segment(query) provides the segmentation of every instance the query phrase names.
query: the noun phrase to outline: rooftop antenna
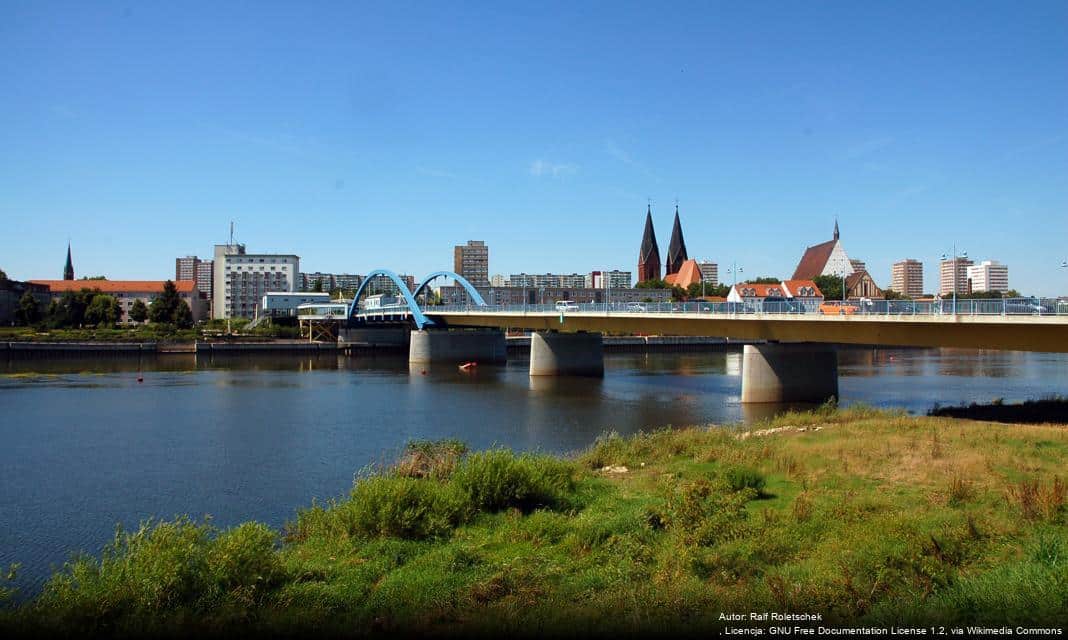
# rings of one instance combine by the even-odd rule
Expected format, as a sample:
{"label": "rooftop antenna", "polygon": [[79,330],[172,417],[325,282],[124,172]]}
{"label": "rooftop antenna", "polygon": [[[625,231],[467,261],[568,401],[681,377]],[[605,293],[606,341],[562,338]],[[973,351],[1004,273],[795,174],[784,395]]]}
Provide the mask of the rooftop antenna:
{"label": "rooftop antenna", "polygon": [[232,219],[230,222],[230,227],[229,244],[228,246],[232,247],[233,245],[234,227],[234,222]]}

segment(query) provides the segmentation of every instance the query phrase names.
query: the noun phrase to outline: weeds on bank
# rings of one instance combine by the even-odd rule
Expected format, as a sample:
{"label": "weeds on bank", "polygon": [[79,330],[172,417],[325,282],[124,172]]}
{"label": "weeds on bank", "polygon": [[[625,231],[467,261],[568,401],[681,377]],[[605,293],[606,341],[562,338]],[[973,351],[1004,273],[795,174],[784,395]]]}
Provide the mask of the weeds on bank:
{"label": "weeds on bank", "polygon": [[[1068,613],[1068,536],[1063,527],[1065,486],[1053,477],[1068,441],[1048,430],[1023,432],[946,429],[946,421],[909,418],[864,407],[780,417],[784,425],[824,424],[836,428],[740,439],[728,429],[659,430],[627,438],[607,434],[572,460],[493,449],[472,454],[459,442],[413,442],[394,466],[359,476],[348,496],[299,511],[280,548],[267,528],[221,531],[183,519],[120,535],[101,558],[72,561],[23,612],[35,627],[49,620],[61,631],[136,631],[145,617],[184,631],[194,619],[215,629],[248,628],[298,632],[312,627],[330,632],[419,631],[537,634],[715,628],[711,611],[742,610],[819,611],[829,620],[976,622],[990,610],[1007,619],[1058,620]],[[1033,606],[1018,594],[1030,590]],[[927,445],[939,442],[938,457]]]}

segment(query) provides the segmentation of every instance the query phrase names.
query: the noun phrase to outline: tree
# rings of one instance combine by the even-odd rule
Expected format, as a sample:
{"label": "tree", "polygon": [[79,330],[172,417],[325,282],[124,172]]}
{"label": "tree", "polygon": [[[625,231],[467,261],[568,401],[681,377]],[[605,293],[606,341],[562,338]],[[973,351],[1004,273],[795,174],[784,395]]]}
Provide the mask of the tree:
{"label": "tree", "polygon": [[0,282],[7,281],[8,279],[6,272],[4,272],[1,268],[0,271]]}
{"label": "tree", "polygon": [[689,298],[698,298],[703,295],[709,297],[725,297],[729,294],[730,286],[723,284],[714,285],[708,284],[703,285],[699,282],[690,285],[687,290]]}
{"label": "tree", "polygon": [[149,307],[149,318],[154,323],[174,323],[180,303],[184,302],[181,298],[173,281],[167,280],[164,284],[163,291],[160,296],[154,299]]}
{"label": "tree", "polygon": [[149,313],[148,308],[141,299],[136,299],[131,306],[129,314],[130,321],[131,320],[138,323],[143,323],[148,317]]}
{"label": "tree", "polygon": [[780,278],[765,276],[747,280],[747,283],[754,284],[778,284],[782,282]]}
{"label": "tree", "polygon": [[662,279],[649,279],[640,282],[635,285],[635,288],[648,289],[667,289],[671,287]]}
{"label": "tree", "polygon": [[323,292],[323,283],[322,278],[317,278],[314,283],[312,290],[314,292]]}
{"label": "tree", "polygon": [[88,276],[84,276],[79,280],[86,281],[100,281],[107,280],[106,276],[98,275],[99,276],[94,276],[90,277]]}
{"label": "tree", "polygon": [[187,329],[192,327],[194,321],[191,310],[188,304],[185,300],[180,300],[173,317],[173,323],[180,328]]}
{"label": "tree", "polygon": [[904,294],[891,289],[884,289],[884,298],[887,300],[911,300],[911,297]]}
{"label": "tree", "polygon": [[115,324],[121,319],[122,313],[121,305],[115,297],[103,294],[98,294],[93,296],[92,300],[86,308],[84,318],[86,323],[101,326],[110,326]]}
{"label": "tree", "polygon": [[832,275],[822,275],[814,278],[813,280],[822,293],[826,300],[841,300],[843,297],[843,280],[841,277]]}
{"label": "tree", "polygon": [[36,323],[40,318],[37,300],[30,291],[26,291],[19,300],[16,318],[19,323],[27,326]]}

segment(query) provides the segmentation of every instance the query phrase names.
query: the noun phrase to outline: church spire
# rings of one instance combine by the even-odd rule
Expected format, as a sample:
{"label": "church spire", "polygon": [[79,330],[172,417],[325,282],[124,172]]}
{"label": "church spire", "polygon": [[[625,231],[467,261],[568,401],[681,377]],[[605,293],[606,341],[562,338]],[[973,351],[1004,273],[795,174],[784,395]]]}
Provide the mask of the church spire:
{"label": "church spire", "polygon": [[669,275],[676,273],[681,269],[682,265],[688,258],[687,251],[683,235],[679,215],[678,206],[676,203],[676,208],[673,227],[668,252],[666,273]]}
{"label": "church spire", "polygon": [[839,229],[837,217],[835,217],[835,222],[833,238],[835,240],[839,240]]}
{"label": "church spire", "polygon": [[71,249],[70,243],[68,241],[68,248],[65,267],[64,266],[63,280],[74,280],[74,271],[72,262]]}
{"label": "church spire", "polygon": [[651,204],[647,209],[647,215],[643,237],[640,250],[638,268],[638,282],[654,279],[661,279],[661,261],[651,216]]}

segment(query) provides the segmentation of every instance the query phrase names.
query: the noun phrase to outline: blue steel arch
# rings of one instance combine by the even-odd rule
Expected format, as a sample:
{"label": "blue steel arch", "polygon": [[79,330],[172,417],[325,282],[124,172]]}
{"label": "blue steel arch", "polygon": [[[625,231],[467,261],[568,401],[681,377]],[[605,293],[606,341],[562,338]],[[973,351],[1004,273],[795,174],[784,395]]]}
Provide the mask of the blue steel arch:
{"label": "blue steel arch", "polygon": [[487,304],[474,286],[466,279],[454,272],[448,271],[437,271],[425,277],[416,289],[413,296],[417,298],[420,293],[428,286],[430,282],[437,278],[442,277],[452,278],[465,289],[475,304],[479,306],[486,306]]}
{"label": "blue steel arch", "polygon": [[407,285],[395,272],[385,269],[375,269],[368,274],[357,289],[348,310],[348,317],[352,318],[359,309],[358,305],[361,294],[374,277],[379,275],[388,277],[398,288],[408,305],[412,318],[418,329],[422,329],[427,325],[431,325],[435,323],[423,314]]}

